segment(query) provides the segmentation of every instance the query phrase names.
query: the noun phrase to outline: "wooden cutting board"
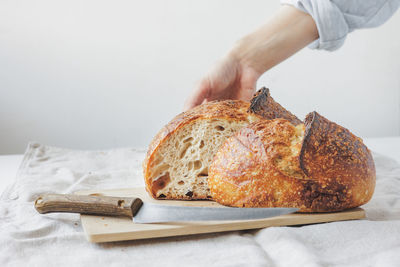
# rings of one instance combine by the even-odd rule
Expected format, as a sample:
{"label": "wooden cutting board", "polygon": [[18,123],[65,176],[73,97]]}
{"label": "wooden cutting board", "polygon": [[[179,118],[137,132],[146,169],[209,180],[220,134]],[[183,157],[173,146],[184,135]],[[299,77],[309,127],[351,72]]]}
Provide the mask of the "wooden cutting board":
{"label": "wooden cutting board", "polygon": [[[96,243],[103,242],[130,240],[177,236],[198,234],[262,228],[274,226],[280,226],[299,225],[338,221],[360,219],[365,217],[365,211],[359,207],[354,209],[332,213],[314,213],[302,214],[298,213],[263,219],[253,220],[231,221],[181,222],[158,223],[152,224],[135,224],[130,218],[86,215],[81,215],[81,222],[88,241]],[[131,197],[135,196],[140,198],[144,201],[167,205],[213,207],[220,206],[218,203],[210,201],[185,201],[155,200],[148,196],[144,188],[129,188],[127,189],[103,190],[94,190],[78,192],[77,194],[90,195],[102,195],[124,197]]]}

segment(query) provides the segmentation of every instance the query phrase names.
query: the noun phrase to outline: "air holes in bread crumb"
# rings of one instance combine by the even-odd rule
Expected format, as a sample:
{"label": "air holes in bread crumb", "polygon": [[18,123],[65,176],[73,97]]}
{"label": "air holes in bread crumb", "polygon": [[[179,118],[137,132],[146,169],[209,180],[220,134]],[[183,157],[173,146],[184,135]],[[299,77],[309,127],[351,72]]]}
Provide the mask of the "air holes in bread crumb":
{"label": "air holes in bread crumb", "polygon": [[194,165],[192,161],[191,160],[188,164],[188,170],[192,170]]}
{"label": "air holes in bread crumb", "polygon": [[183,139],[183,143],[191,142],[193,139],[193,137],[188,137],[190,138],[186,138],[184,141]]}
{"label": "air holes in bread crumb", "polygon": [[205,168],[196,176],[200,177],[204,177],[208,176],[208,168],[207,167]]}
{"label": "air holes in bread crumb", "polygon": [[191,145],[190,141],[189,143],[185,143],[179,155],[180,155],[180,159],[182,159],[186,153],[188,149]]}
{"label": "air holes in bread crumb", "polygon": [[163,157],[159,156],[159,157],[155,159],[152,163],[153,166],[157,166],[158,165],[163,161]]}
{"label": "air holes in bread crumb", "polygon": [[205,145],[204,141],[202,139],[199,146],[200,149],[204,147]]}
{"label": "air holes in bread crumb", "polygon": [[202,166],[202,162],[198,160],[197,159],[194,163],[194,169],[197,170],[201,168]]}
{"label": "air holes in bread crumb", "polygon": [[184,180],[183,182],[182,180],[177,183],[180,185],[184,185]]}
{"label": "air holes in bread crumb", "polygon": [[219,131],[223,131],[226,129],[222,126],[219,125],[214,128]]}
{"label": "air holes in bread crumb", "polygon": [[163,164],[158,167],[157,168],[154,173],[157,175],[159,175],[164,172],[170,168],[170,165],[166,164]]}
{"label": "air holes in bread crumb", "polygon": [[170,177],[169,172],[166,172],[166,173],[159,177],[154,180],[153,179],[152,188],[153,192],[155,193],[164,188],[165,188],[170,181]]}

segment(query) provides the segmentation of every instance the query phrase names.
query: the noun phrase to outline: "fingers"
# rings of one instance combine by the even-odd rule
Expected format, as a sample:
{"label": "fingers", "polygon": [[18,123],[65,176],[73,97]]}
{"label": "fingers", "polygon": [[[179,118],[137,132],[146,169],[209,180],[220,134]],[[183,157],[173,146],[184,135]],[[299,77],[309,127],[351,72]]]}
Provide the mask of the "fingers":
{"label": "fingers", "polygon": [[261,74],[249,66],[243,66],[238,62],[231,58],[225,58],[220,62],[219,62],[205,78],[199,82],[184,104],[184,111],[206,102],[215,100],[238,99],[248,101],[251,99],[256,89],[256,83]]}
{"label": "fingers", "polygon": [[205,102],[209,94],[210,90],[210,84],[207,79],[205,79],[198,83],[197,85],[185,102],[184,106],[183,111],[186,111],[192,108]]}
{"label": "fingers", "polygon": [[238,90],[231,90],[234,86],[233,84],[236,79],[237,81],[238,73],[238,69],[237,62],[227,56],[216,63],[201,82],[197,85],[185,103],[184,107],[184,111],[206,102],[214,100],[235,99],[235,92]]}

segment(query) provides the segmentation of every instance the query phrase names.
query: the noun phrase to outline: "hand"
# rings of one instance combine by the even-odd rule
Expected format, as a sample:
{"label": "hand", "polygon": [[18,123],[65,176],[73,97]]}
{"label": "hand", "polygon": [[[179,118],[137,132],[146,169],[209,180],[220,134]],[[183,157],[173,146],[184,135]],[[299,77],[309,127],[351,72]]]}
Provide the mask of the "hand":
{"label": "hand", "polygon": [[215,65],[213,69],[199,82],[187,100],[184,107],[185,111],[196,106],[210,101],[217,100],[233,99],[250,100],[254,93],[256,88],[256,83],[261,74],[251,67],[241,62],[232,54],[225,57]]}
{"label": "hand", "polygon": [[235,99],[250,100],[255,90],[257,80],[263,73],[295,53],[310,43],[318,38],[318,30],[314,21],[311,16],[291,6],[283,5],[275,15],[264,25],[252,33],[240,39],[229,53],[201,80],[185,103],[184,110],[187,110],[200,104],[214,100]]}

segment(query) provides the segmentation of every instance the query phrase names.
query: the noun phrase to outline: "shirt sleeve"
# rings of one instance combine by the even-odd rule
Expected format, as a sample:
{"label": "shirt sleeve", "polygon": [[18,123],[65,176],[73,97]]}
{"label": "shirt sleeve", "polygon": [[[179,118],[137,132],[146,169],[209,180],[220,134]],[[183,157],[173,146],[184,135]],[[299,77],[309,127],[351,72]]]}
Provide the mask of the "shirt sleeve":
{"label": "shirt sleeve", "polygon": [[342,46],[346,38],[347,34],[356,29],[375,27],[380,25],[387,21],[396,11],[400,5],[400,0],[281,0],[281,4],[289,4],[312,16],[316,23],[319,34],[319,38],[308,46],[314,49],[319,49],[332,51],[337,49]]}

